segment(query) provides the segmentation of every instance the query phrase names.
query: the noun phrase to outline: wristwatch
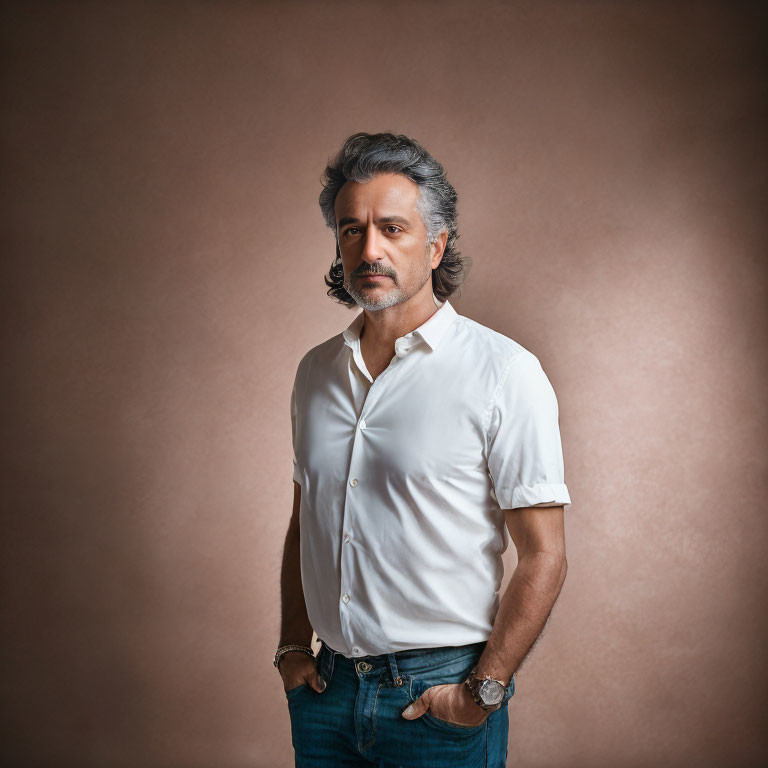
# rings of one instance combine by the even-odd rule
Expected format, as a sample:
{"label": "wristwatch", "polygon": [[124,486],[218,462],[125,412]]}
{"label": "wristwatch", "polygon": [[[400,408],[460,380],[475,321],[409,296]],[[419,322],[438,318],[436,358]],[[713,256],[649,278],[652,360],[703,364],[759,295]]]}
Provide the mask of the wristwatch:
{"label": "wristwatch", "polygon": [[506,685],[501,681],[494,679],[489,675],[482,677],[475,676],[476,667],[470,671],[468,676],[464,682],[470,691],[476,703],[483,709],[490,712],[500,708],[502,704],[506,691]]}

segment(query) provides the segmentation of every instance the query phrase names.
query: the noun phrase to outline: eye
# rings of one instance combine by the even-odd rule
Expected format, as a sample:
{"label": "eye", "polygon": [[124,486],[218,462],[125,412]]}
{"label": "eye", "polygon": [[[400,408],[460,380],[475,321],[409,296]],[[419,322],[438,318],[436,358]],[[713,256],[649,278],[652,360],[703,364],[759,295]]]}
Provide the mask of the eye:
{"label": "eye", "polygon": [[347,236],[351,234],[356,233],[360,230],[354,227],[350,227],[345,230],[344,231],[342,235]]}
{"label": "eye", "polygon": [[400,232],[401,230],[398,226],[394,225],[387,225],[386,229],[390,231],[390,234],[396,234]]}

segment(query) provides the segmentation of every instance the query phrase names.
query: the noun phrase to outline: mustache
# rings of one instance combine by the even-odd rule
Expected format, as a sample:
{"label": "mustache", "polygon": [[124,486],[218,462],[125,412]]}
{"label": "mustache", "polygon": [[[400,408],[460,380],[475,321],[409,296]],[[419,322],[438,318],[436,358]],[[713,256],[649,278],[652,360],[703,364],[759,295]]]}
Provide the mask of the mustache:
{"label": "mustache", "polygon": [[368,270],[362,271],[358,270],[351,274],[353,277],[371,275],[379,275],[392,276],[390,272],[382,271],[378,271]]}

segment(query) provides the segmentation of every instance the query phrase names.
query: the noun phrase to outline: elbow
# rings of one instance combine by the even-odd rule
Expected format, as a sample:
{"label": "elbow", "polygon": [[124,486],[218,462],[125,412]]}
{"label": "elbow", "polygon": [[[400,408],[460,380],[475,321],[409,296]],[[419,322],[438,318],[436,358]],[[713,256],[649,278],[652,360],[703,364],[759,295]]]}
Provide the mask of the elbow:
{"label": "elbow", "polygon": [[562,588],[566,577],[567,571],[567,559],[564,553],[561,558],[560,572],[559,583],[559,587]]}

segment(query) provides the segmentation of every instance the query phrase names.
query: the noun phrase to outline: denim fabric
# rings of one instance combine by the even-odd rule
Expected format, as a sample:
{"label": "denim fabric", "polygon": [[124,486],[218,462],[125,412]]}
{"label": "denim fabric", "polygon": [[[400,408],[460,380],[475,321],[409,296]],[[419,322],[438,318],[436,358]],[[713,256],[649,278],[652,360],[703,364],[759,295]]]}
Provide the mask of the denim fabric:
{"label": "denim fabric", "polygon": [[402,711],[432,685],[461,683],[476,664],[486,645],[485,641],[469,645],[413,650],[350,659],[330,648],[321,640],[321,648],[316,660],[317,668],[328,686],[321,694],[305,683],[286,691],[297,768],[348,768],[352,766],[376,766],[384,768],[503,768],[506,763],[509,724],[508,701],[514,693],[514,678],[509,682],[502,707],[493,712],[479,726],[463,726],[440,719],[428,711],[413,721],[402,717]]}

